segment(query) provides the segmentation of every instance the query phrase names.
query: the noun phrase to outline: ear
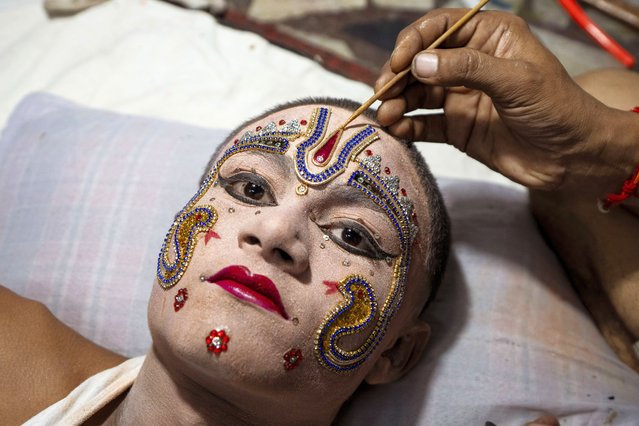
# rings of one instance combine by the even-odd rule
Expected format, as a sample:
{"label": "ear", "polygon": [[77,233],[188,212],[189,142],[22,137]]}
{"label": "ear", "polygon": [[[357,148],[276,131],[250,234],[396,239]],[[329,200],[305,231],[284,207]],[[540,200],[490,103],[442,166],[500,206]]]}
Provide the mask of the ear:
{"label": "ear", "polygon": [[366,383],[373,385],[390,383],[399,379],[414,366],[418,362],[429,339],[431,332],[430,326],[426,323],[419,319],[416,319],[413,324],[409,327],[394,341],[389,349],[385,350],[365,378]]}

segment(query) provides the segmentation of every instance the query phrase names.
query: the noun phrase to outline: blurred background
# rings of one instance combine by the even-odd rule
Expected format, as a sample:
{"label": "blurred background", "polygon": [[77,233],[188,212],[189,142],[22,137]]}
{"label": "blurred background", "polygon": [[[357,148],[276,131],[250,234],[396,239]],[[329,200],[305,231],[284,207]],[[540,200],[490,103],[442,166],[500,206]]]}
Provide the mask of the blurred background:
{"label": "blurred background", "polygon": [[[370,85],[392,50],[398,32],[433,8],[448,7],[472,7],[476,2],[472,0],[175,0],[171,2],[184,7],[207,10],[216,16],[221,24],[257,33],[273,43],[315,60],[330,70]],[[486,8],[509,11],[525,18],[540,38],[559,57],[571,74],[576,74],[595,67],[615,67],[623,65],[595,43],[571,17],[557,0],[492,0]],[[639,0],[603,0],[567,1],[563,3],[571,3],[583,9],[590,18],[635,58],[639,56]],[[105,0],[51,0],[45,2],[54,13],[72,9],[82,10],[84,4],[89,5],[103,2]]]}
{"label": "blurred background", "polygon": [[[399,31],[431,9],[442,7],[472,7],[476,3],[472,0],[342,0],[228,0],[229,12],[225,15],[228,24],[264,32],[265,37],[307,54],[316,50],[313,54],[318,61],[328,62],[329,67],[335,65],[336,71],[369,84],[374,81],[374,77],[389,56]],[[525,18],[538,35],[562,61],[572,75],[594,67],[607,66],[620,66],[619,62],[600,48],[571,18],[557,0],[492,0],[486,8],[509,11]],[[639,56],[639,0],[611,1],[590,1],[578,3],[595,22],[635,57]],[[606,7],[618,10],[625,19],[620,19],[603,12]],[[307,50],[295,41],[307,44]]]}

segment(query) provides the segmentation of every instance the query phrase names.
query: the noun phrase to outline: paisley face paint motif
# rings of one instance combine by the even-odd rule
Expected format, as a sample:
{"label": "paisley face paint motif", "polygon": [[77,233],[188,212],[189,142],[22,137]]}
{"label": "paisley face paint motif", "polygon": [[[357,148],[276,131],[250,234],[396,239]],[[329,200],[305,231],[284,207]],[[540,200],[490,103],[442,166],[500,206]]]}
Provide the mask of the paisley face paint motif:
{"label": "paisley face paint motif", "polygon": [[[196,238],[199,233],[209,231],[213,226],[217,220],[218,216],[216,210],[211,206],[204,205],[183,210],[178,216],[172,225],[167,236],[164,241],[161,250],[157,268],[157,274],[159,283],[163,288],[168,289],[174,286],[182,277],[192,257],[196,244]],[[169,257],[169,249],[170,245],[174,248],[175,260],[171,261]]]}
{"label": "paisley face paint motif", "polygon": [[377,312],[377,302],[373,289],[365,279],[358,275],[352,275],[339,282],[338,288],[343,297],[342,301],[337,305],[320,326],[315,339],[315,351],[318,361],[326,367],[339,371],[353,370],[361,365],[372,351],[377,342],[371,335],[362,346],[352,351],[348,351],[340,348],[339,341],[341,337],[357,333],[370,324]]}

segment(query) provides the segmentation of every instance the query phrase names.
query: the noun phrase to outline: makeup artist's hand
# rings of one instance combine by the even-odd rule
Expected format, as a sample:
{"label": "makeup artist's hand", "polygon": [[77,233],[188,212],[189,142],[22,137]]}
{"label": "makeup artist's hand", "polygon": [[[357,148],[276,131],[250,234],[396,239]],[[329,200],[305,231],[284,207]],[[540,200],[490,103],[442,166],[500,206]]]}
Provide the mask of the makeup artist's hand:
{"label": "makeup artist's hand", "polygon": [[[376,90],[412,63],[412,72],[385,94],[377,115],[380,124],[388,126],[391,133],[404,139],[448,143],[511,179],[532,188],[540,189],[577,188],[595,180],[612,182],[615,189],[628,176],[634,165],[623,163],[626,147],[612,146],[610,128],[619,123],[611,108],[605,106],[587,93],[570,77],[557,58],[539,42],[522,19],[511,14],[491,11],[480,12],[445,41],[441,47],[424,54],[423,49],[456,22],[467,11],[462,9],[433,10],[398,34],[396,45],[376,84]],[[405,113],[420,108],[444,108],[444,115],[404,117]]]}

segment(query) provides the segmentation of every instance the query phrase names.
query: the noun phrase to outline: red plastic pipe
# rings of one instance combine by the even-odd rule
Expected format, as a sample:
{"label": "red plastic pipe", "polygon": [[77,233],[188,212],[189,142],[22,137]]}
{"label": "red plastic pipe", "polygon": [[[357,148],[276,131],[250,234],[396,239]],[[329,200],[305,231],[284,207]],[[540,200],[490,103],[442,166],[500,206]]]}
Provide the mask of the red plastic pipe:
{"label": "red plastic pipe", "polygon": [[631,68],[635,65],[636,59],[626,50],[622,47],[602,29],[592,21],[580,6],[578,5],[576,0],[559,0],[559,2],[564,8],[575,22],[591,37],[604,49],[613,56],[627,68]]}

